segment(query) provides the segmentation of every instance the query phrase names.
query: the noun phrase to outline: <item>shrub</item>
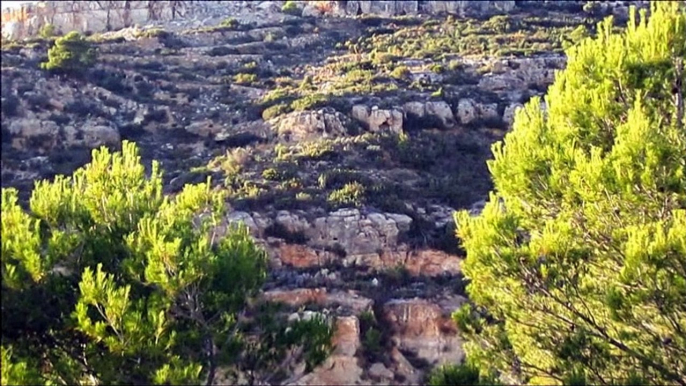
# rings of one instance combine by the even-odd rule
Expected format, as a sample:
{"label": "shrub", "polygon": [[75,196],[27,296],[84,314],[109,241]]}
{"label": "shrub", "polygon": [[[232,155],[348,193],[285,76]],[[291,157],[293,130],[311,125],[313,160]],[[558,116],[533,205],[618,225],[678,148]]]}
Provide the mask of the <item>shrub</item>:
{"label": "shrub", "polygon": [[281,11],[284,13],[295,16],[300,16],[302,15],[302,11],[295,2],[296,1],[289,0],[287,1],[286,1],[282,7]]}
{"label": "shrub", "polygon": [[411,72],[408,68],[407,66],[401,65],[395,68],[390,74],[391,77],[400,80],[405,80],[409,78],[411,74]]}
{"label": "shrub", "polygon": [[46,24],[39,30],[38,35],[42,38],[47,40],[57,35],[56,27],[52,24]]}
{"label": "shrub", "polygon": [[243,85],[249,85],[255,83],[257,80],[257,75],[255,74],[244,73],[240,73],[236,75],[235,75],[234,79],[235,83]]}
{"label": "shrub", "polygon": [[558,75],[546,95],[547,111],[542,111],[539,98],[534,98],[516,114],[512,131],[492,147],[494,159],[488,163],[495,189],[481,214],[475,218],[462,211],[456,218],[459,236],[467,255],[462,271],[470,281],[467,290],[473,305],[466,305],[453,315],[466,341],[466,352],[482,372],[498,372],[511,383],[564,384],[686,384],[683,357],[686,347],[683,322],[686,318],[686,165],[686,122],[682,103],[675,103],[675,95],[686,95],[683,66],[686,55],[686,10],[678,2],[652,2],[650,16],[642,9],[639,23],[633,6],[628,29],[615,34],[611,17],[599,24],[597,38],[585,40],[567,51],[567,68]]}
{"label": "shrub", "polygon": [[[318,177],[318,183],[321,189],[336,189],[340,188],[349,183],[358,182],[361,177],[360,174],[352,170],[342,169],[338,168],[334,168],[334,169],[326,171]],[[328,149],[324,148],[323,150],[325,151]],[[318,149],[316,152],[319,153]]]}
{"label": "shrub", "polygon": [[432,371],[429,376],[428,383],[429,386],[476,386],[480,385],[487,386],[494,386],[500,384],[493,376],[485,379],[480,376],[479,368],[469,364],[462,364],[460,365],[444,365],[437,368]]}
{"label": "shrub", "polygon": [[383,335],[381,331],[375,315],[372,311],[364,311],[359,315],[360,333],[362,337],[361,342],[363,350],[367,356],[373,359],[383,354]]}
{"label": "shrub", "polygon": [[287,113],[291,111],[291,109],[289,105],[285,103],[280,103],[269,107],[263,110],[262,117],[265,121],[279,116]]}
{"label": "shrub", "polygon": [[348,205],[357,206],[361,206],[364,199],[365,189],[363,185],[358,182],[353,182],[345,185],[341,188],[330,193],[327,200],[332,206],[344,206]]}
{"label": "shrub", "polygon": [[82,35],[75,31],[73,31],[56,40],[54,46],[48,50],[48,62],[41,63],[41,67],[46,70],[55,71],[72,74],[77,74],[92,67],[95,63],[96,57],[96,53],[87,40]]}
{"label": "shrub", "polygon": [[291,108],[296,111],[300,111],[317,109],[325,106],[330,100],[330,96],[323,94],[312,94],[308,95],[296,100],[291,103]]}
{"label": "shrub", "polygon": [[240,25],[238,21],[234,18],[225,18],[220,24],[220,26],[225,27],[231,29],[237,29]]}
{"label": "shrub", "polygon": [[445,72],[445,67],[442,65],[438,63],[435,63],[430,66],[429,70],[437,74],[441,74]]}

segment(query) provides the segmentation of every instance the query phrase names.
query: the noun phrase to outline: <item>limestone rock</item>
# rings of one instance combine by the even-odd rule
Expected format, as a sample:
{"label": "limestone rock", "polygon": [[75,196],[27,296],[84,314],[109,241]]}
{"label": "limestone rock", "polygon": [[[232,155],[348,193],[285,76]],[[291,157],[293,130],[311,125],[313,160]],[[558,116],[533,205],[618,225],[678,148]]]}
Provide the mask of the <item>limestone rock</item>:
{"label": "limestone rock", "polygon": [[369,374],[373,379],[381,381],[385,380],[385,381],[393,379],[394,373],[381,363],[376,363],[372,364],[368,371]]}
{"label": "limestone rock", "polygon": [[96,148],[103,145],[110,146],[115,146],[120,143],[121,139],[118,129],[111,125],[90,121],[81,126],[81,130],[83,134],[83,145],[90,148]]}
{"label": "limestone rock", "polygon": [[412,102],[408,102],[403,105],[402,109],[406,117],[416,119],[422,120],[425,118],[432,118],[439,123],[441,129],[453,129],[456,125],[456,119],[450,106],[446,101],[436,101],[420,102],[414,101]]}
{"label": "limestone rock", "polygon": [[459,363],[462,359],[464,354],[461,348],[461,342],[457,334],[456,326],[450,317],[451,310],[444,310],[438,305],[422,299],[404,299],[392,300],[384,304],[384,318],[391,326],[394,341],[399,349],[409,351],[433,365],[437,365],[445,363]]}
{"label": "limestone rock", "polygon": [[306,4],[303,9],[302,12],[302,17],[318,17],[322,15],[322,13],[319,9],[315,4]]}
{"label": "limestone rock", "polygon": [[507,90],[524,90],[533,87],[539,88],[546,87],[554,81],[555,70],[563,68],[566,62],[565,57],[558,55],[553,55],[548,57],[499,60],[490,64],[495,72],[484,75],[480,80],[478,84],[479,89],[496,92],[503,92]]}
{"label": "limestone rock", "polygon": [[[373,213],[363,217],[358,209],[343,209],[330,213],[328,217],[321,217],[314,220],[314,229],[310,232],[312,244],[333,247],[337,244],[345,249],[346,253],[350,255],[359,255],[376,253],[388,245],[395,245],[400,232],[397,221],[380,213]],[[404,230],[412,219],[403,215],[395,215]]]}
{"label": "limestone rock", "polygon": [[478,115],[480,120],[494,121],[498,121],[502,118],[498,112],[498,104],[493,103],[491,104],[481,104],[477,105]]}
{"label": "limestone rock", "polygon": [[343,115],[331,108],[326,108],[316,111],[297,111],[270,120],[270,122],[275,129],[279,136],[291,141],[299,141],[334,137],[347,134],[347,130],[344,123],[346,120]]}
{"label": "limestone rock", "polygon": [[265,300],[284,303],[296,308],[306,304],[315,304],[320,306],[329,308],[336,307],[342,307],[355,314],[370,310],[373,304],[373,301],[360,295],[355,291],[350,290],[346,291],[336,291],[330,292],[324,287],[320,288],[300,288],[291,290],[283,289],[276,289],[265,292],[262,296]]}
{"label": "limestone rock", "polygon": [[23,138],[30,138],[44,136],[57,136],[59,133],[59,126],[53,121],[43,121],[38,119],[24,118],[16,119],[11,122],[8,129],[10,134]]}
{"label": "limestone rock", "polygon": [[512,126],[514,119],[516,111],[523,106],[521,103],[514,103],[506,107],[503,116],[503,120],[508,126]]}
{"label": "limestone rock", "polygon": [[280,244],[277,254],[281,263],[297,268],[305,268],[317,266],[321,266],[329,259],[327,254],[322,254],[322,256],[316,253],[313,249],[303,245],[291,244]]}
{"label": "limestone rock", "polygon": [[461,124],[468,124],[476,120],[478,116],[477,113],[476,103],[471,99],[462,99],[458,102],[456,114]]}
{"label": "limestone rock", "polygon": [[362,105],[355,105],[352,109],[352,117],[365,125],[369,131],[374,132],[388,131],[392,133],[398,133],[402,132],[403,126],[403,114],[401,111],[394,109],[380,109],[375,106],[370,109],[368,106]]}
{"label": "limestone rock", "polygon": [[444,129],[450,129],[454,127],[456,123],[455,118],[451,109],[447,102],[443,101],[434,101],[426,103],[426,115],[433,116],[440,120],[442,124]]}
{"label": "limestone rock", "polygon": [[354,316],[337,318],[334,336],[332,342],[335,348],[333,354],[326,359],[324,363],[317,368],[311,373],[306,375],[292,384],[301,385],[331,385],[335,384],[356,385],[367,384],[362,380],[363,370],[360,366],[359,361],[354,355],[360,347],[360,333],[359,320]]}
{"label": "limestone rock", "polygon": [[331,13],[337,15],[343,15],[374,14],[387,17],[401,15],[412,15],[421,12],[430,14],[447,13],[465,15],[476,15],[480,16],[492,14],[509,12],[514,7],[515,2],[511,0],[505,1],[483,1],[479,2],[469,1],[427,1],[405,0],[378,0],[372,1],[366,0],[350,0],[346,1],[330,1],[331,7]]}

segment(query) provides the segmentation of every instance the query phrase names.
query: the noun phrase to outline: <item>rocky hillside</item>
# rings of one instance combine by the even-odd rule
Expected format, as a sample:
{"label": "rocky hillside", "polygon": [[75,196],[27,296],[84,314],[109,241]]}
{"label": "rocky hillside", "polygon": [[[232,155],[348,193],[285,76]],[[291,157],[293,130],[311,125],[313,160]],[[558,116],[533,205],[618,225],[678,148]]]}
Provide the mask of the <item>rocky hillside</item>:
{"label": "rocky hillside", "polygon": [[167,192],[175,193],[185,184],[207,179],[229,190],[231,210],[226,222],[243,221],[270,253],[273,265],[271,281],[264,289],[264,298],[287,303],[296,318],[310,312],[323,312],[336,321],[335,353],[312,373],[303,376],[301,367],[294,367],[286,381],[301,384],[420,384],[428,370],[439,364],[459,361],[464,353],[449,314],[465,301],[460,266],[463,256],[454,235],[453,211],[466,208],[478,211],[491,186],[486,166],[490,144],[501,138],[511,124],[516,109],[532,97],[543,93],[565,61],[561,48],[593,31],[602,12],[585,13],[579,4],[521,5],[508,15],[482,19],[429,16],[326,18],[292,16],[269,9],[253,11],[250,24],[241,18],[227,18],[219,25],[186,30],[132,29],[88,37],[98,49],[98,65],[80,79],[48,76],[39,69],[51,42],[37,39],[2,47],[2,187],[16,186],[27,200],[35,180],[68,173],[89,161],[92,148],[103,145],[117,148],[124,138],[138,143],[147,163],[157,158],[165,171]]}

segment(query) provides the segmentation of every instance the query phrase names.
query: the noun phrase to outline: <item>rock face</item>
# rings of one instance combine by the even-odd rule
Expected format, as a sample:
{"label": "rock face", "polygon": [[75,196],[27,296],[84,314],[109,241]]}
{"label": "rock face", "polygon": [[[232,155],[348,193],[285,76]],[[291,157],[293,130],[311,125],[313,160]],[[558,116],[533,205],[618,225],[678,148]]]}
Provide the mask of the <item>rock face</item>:
{"label": "rock face", "polygon": [[485,15],[497,13],[506,13],[513,9],[515,5],[515,1],[511,0],[503,1],[417,1],[393,0],[377,1],[350,0],[346,1],[330,1],[330,8],[333,14],[342,15],[376,14],[382,16],[411,15],[422,13],[435,14],[444,13],[455,14],[463,16],[480,15]]}
{"label": "rock face", "polygon": [[[454,323],[450,318],[450,314],[453,310],[454,302],[446,302],[451,305],[444,310],[438,305],[422,299],[401,299],[390,301],[384,305],[384,316],[392,328],[392,337],[400,351],[408,351],[434,365],[446,363],[459,363],[464,356]],[[459,304],[464,300],[455,299]]]}
{"label": "rock face", "polygon": [[[17,39],[35,35],[45,24],[51,24],[63,32],[74,30],[82,32],[105,32],[130,27],[137,24],[141,25],[210,16],[224,9],[224,17],[230,16],[229,10],[237,6],[247,8],[252,6],[246,2],[226,1],[203,2],[170,1],[112,1],[108,2],[90,1],[77,2],[49,1],[41,2],[41,6],[31,3],[23,4],[19,9],[4,9],[2,15],[2,35],[8,38]],[[416,1],[394,0],[372,1],[350,0],[346,1],[313,2],[317,5],[305,4],[303,16],[318,16],[324,13],[343,15],[375,14],[385,16],[447,13],[465,16],[507,13],[515,7],[515,0],[497,1]],[[278,13],[283,2],[278,0],[256,4],[258,9],[265,12]]]}
{"label": "rock face", "polygon": [[354,105],[352,111],[352,117],[365,125],[368,130],[372,132],[376,132],[387,131],[395,134],[402,132],[403,124],[403,113],[395,109],[390,110],[380,109],[376,106],[370,108],[364,105]]}
{"label": "rock face", "polygon": [[[408,360],[410,356],[423,362],[430,367],[447,363],[459,363],[464,357],[455,324],[449,315],[466,300],[462,297],[450,295],[429,301],[422,299],[390,299],[381,304],[381,313],[377,316],[382,324],[386,325],[390,355],[385,356],[384,363],[362,360],[366,349],[365,334],[361,327],[360,319],[362,314],[371,312],[373,300],[362,297],[355,291],[329,293],[324,287],[315,289],[275,290],[264,293],[265,298],[274,301],[281,301],[294,308],[299,308],[308,303],[346,314],[335,319],[334,350],[324,363],[309,374],[303,376],[288,384],[309,385],[342,384],[351,385],[388,384],[393,380],[404,379],[399,384],[417,384],[423,381],[422,376],[424,369]],[[301,318],[300,314],[292,314],[292,318]]]}
{"label": "rock face", "polygon": [[324,109],[316,111],[296,111],[273,120],[273,124],[279,136],[294,141],[309,140],[319,138],[330,138],[346,134],[347,130],[344,123],[347,122],[347,118],[340,113],[332,109]]}
{"label": "rock face", "polygon": [[339,317],[336,322],[336,331],[333,338],[334,352],[313,372],[304,376],[292,385],[331,385],[335,384],[356,385],[364,384],[362,381],[362,376],[364,372],[360,365],[360,361],[355,355],[361,345],[360,340],[360,329],[358,317],[353,316]]}
{"label": "rock face", "polygon": [[[45,58],[47,47],[17,46],[2,52],[2,184],[29,191],[35,179],[70,173],[90,160],[91,149],[103,144],[116,149],[123,138],[138,143],[143,163],[156,158],[165,172],[165,192],[176,193],[186,184],[204,182],[209,175],[214,185],[232,186],[225,223],[243,222],[269,254],[271,267],[262,298],[286,304],[285,314],[290,320],[322,313],[336,326],[335,353],[311,374],[288,368],[291,384],[423,384],[431,365],[459,361],[463,354],[450,313],[461,304],[464,285],[454,229],[453,212],[483,198],[489,186],[481,183],[492,139],[505,132],[516,110],[533,95],[541,95],[565,58],[553,54],[509,59],[457,57],[397,59],[412,75],[402,80],[383,76],[397,87],[379,94],[345,93],[326,100],[318,109],[286,113],[264,121],[264,95],[277,88],[291,88],[287,98],[272,101],[293,108],[291,96],[307,97],[309,92],[323,91],[344,78],[328,64],[367,60],[368,56],[341,54],[336,44],[359,39],[370,27],[366,23],[377,20],[388,29],[403,31],[402,19],[332,17],[300,18],[280,12],[283,2],[199,2],[173,17],[165,10],[158,20],[100,35],[98,63],[87,80],[47,77],[35,65]],[[441,13],[457,14],[507,12],[512,2],[396,1],[298,2],[305,16],[366,13],[382,15]],[[364,185],[365,195],[358,208],[346,208],[328,198],[351,180]],[[105,28],[107,14],[82,2],[75,6],[75,23],[86,15],[89,28]],[[373,355],[366,334],[370,312],[383,336],[381,354]],[[171,2],[130,2],[132,23],[142,17],[144,5],[169,9]],[[38,28],[44,20],[23,17],[5,24],[21,32],[22,23]],[[153,24],[170,32],[163,37],[140,37]],[[112,29],[125,24],[121,10],[109,10]],[[303,76],[312,74],[316,88],[294,90]],[[256,81],[240,85],[231,79],[244,72],[257,75]],[[216,26],[229,16],[241,24],[235,29]],[[393,135],[404,132],[408,141],[396,142]],[[483,208],[484,201],[470,207],[474,215]],[[422,88],[407,87],[407,82],[417,82]],[[57,14],[54,21],[72,22]],[[188,26],[217,28],[186,30]],[[429,93],[437,85],[443,92]],[[442,71],[430,69],[440,63]]]}
{"label": "rock face", "polygon": [[419,102],[416,101],[412,102],[408,102],[403,105],[403,110],[407,120],[422,120],[432,119],[439,122],[441,129],[451,129],[455,128],[457,123],[450,105],[444,101],[437,101]]}
{"label": "rock face", "polygon": [[[400,240],[410,231],[413,220],[408,215],[388,213],[363,213],[357,209],[341,209],[309,221],[305,212],[280,211],[273,219],[263,217],[256,213],[235,212],[230,215],[229,222],[243,222],[256,236],[268,238],[266,247],[271,253],[277,267],[311,268],[337,264],[346,267],[366,267],[376,270],[392,269],[402,265],[411,275],[438,276],[448,274],[459,274],[461,270],[461,258],[445,252],[433,249],[414,249]],[[268,236],[268,230],[278,227],[286,238],[290,235],[299,235],[298,245],[282,238]],[[436,219],[436,227],[445,226],[444,219]]]}

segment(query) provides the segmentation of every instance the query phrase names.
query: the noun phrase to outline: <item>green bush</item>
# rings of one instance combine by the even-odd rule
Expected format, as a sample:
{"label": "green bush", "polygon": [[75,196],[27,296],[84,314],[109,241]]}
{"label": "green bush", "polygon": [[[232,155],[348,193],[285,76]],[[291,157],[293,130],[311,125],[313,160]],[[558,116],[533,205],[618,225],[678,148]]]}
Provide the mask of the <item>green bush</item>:
{"label": "green bush", "polygon": [[307,95],[296,100],[291,103],[291,108],[296,111],[314,110],[326,106],[329,101],[330,101],[331,97],[325,94],[310,94],[312,95]]}
{"label": "green bush", "polygon": [[396,79],[399,80],[405,80],[409,78],[411,74],[411,72],[408,68],[407,66],[401,65],[395,68],[390,74],[391,77]]}
{"label": "green bush", "polygon": [[284,13],[295,16],[300,16],[302,15],[302,11],[297,5],[294,1],[290,0],[287,0],[282,7],[281,11]]}
{"label": "green bush", "polygon": [[240,25],[240,23],[234,18],[229,17],[223,20],[220,24],[221,27],[225,27],[229,29],[235,30],[236,28],[237,30]]}
{"label": "green bush", "polygon": [[72,74],[78,74],[90,68],[95,64],[96,58],[96,54],[95,50],[87,40],[82,35],[74,30],[66,35],[57,39],[54,46],[48,50],[48,61],[41,64],[41,68],[51,71],[55,71]]}
{"label": "green bush", "polygon": [[280,103],[269,107],[263,110],[262,117],[264,120],[268,120],[274,118],[292,111],[289,105],[285,103]]}
{"label": "green bush", "polygon": [[[328,170],[322,173],[318,178],[318,183],[321,189],[337,189],[342,187],[347,184],[354,182],[359,182],[361,175],[357,172],[353,170],[346,169],[334,168],[335,169]],[[326,151],[326,148],[323,149]]]}
{"label": "green bush", "polygon": [[442,65],[438,63],[435,63],[431,65],[429,69],[430,71],[437,74],[441,74],[445,72],[445,67]]}
{"label": "green bush", "polygon": [[686,230],[686,121],[683,104],[675,102],[675,95],[686,95],[683,66],[686,59],[686,11],[679,2],[651,2],[650,18],[645,9],[638,15],[632,6],[628,29],[614,33],[612,17],[599,24],[597,38],[584,40],[568,50],[566,69],[558,74],[546,94],[547,110],[542,111],[540,98],[534,98],[516,114],[512,131],[492,147],[493,160],[488,162],[495,190],[477,218],[462,211],[456,218],[459,236],[467,257],[462,269],[469,282],[467,289],[472,305],[466,305],[453,315],[466,342],[464,348],[481,372],[497,372],[510,383],[565,384],[686,384],[683,356],[686,351]]}
{"label": "green bush", "polygon": [[364,311],[359,316],[361,340],[362,347],[366,355],[372,358],[375,358],[383,354],[383,335],[381,331],[379,325],[373,312],[369,311]]}
{"label": "green bush", "polygon": [[46,40],[56,36],[57,32],[56,27],[52,24],[46,24],[39,30],[38,34],[41,38],[46,39]]}
{"label": "green bush", "polygon": [[257,76],[256,74],[248,73],[239,73],[234,76],[234,82],[241,85],[249,85],[255,83],[257,80]]}
{"label": "green bush", "polygon": [[353,182],[345,185],[341,188],[330,193],[327,200],[332,206],[344,206],[348,205],[357,206],[361,206],[363,202],[365,194],[365,189],[363,185],[358,182]]}
{"label": "green bush", "polygon": [[479,370],[477,367],[467,364],[462,364],[460,365],[444,365],[437,368],[432,371],[429,376],[428,385],[433,386],[494,386],[500,383],[493,377],[483,379],[480,375]]}

